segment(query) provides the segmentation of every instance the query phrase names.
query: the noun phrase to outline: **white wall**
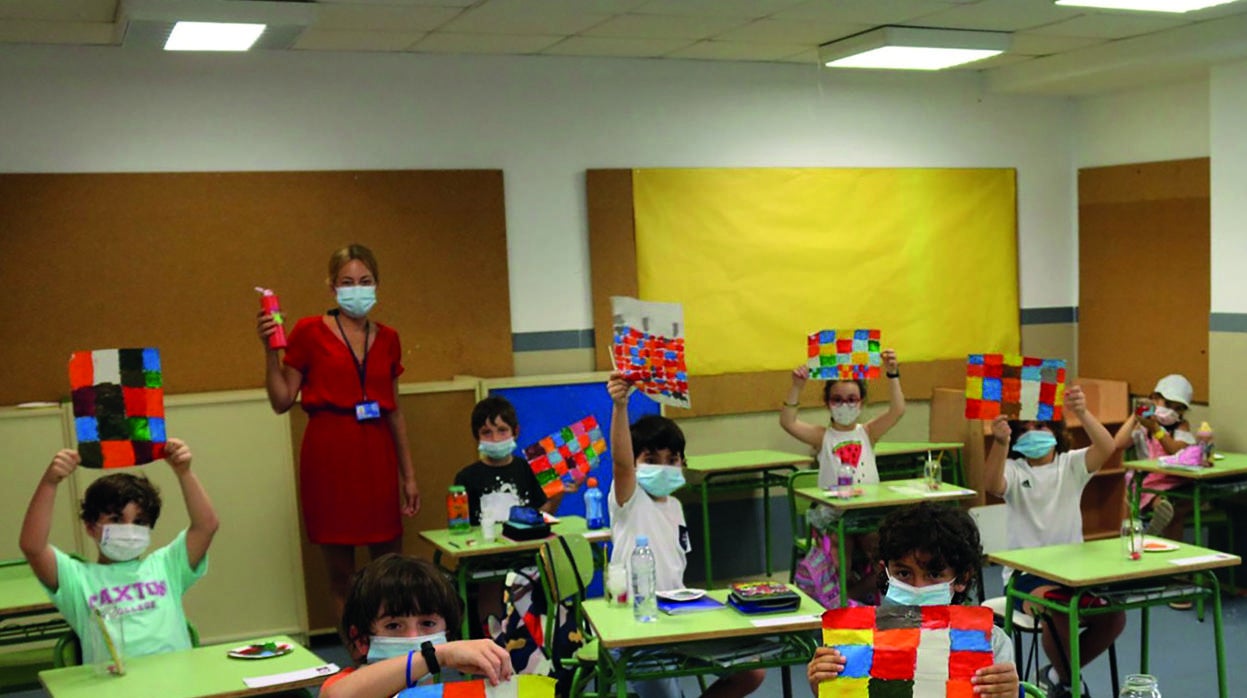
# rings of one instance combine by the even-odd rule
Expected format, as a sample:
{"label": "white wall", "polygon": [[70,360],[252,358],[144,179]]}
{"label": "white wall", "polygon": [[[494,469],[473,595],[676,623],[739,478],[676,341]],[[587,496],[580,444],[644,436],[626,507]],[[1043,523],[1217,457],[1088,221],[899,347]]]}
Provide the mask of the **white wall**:
{"label": "white wall", "polygon": [[1247,133],[1243,126],[1247,113],[1247,61],[1214,68],[1212,72],[1211,139],[1214,156],[1211,162],[1211,302],[1213,313],[1247,313],[1247,276],[1243,272],[1247,267],[1247,199],[1244,195],[1244,186],[1247,181]]}
{"label": "white wall", "polygon": [[385,168],[503,168],[505,175],[513,332],[591,328],[583,171],[595,167],[728,166],[931,166],[1017,167],[1023,307],[1076,304],[1071,143],[1072,104],[1065,98],[985,95],[974,73],[911,76],[829,75],[810,66],[710,62],[571,58],[280,53],[245,55],[170,54],[113,48],[0,47],[0,170],[22,172],[255,170]]}
{"label": "white wall", "polygon": [[1209,83],[1206,78],[1142,89],[1083,98],[1076,103],[1075,122],[1074,163],[1076,168],[1206,157],[1210,155],[1209,126]]}

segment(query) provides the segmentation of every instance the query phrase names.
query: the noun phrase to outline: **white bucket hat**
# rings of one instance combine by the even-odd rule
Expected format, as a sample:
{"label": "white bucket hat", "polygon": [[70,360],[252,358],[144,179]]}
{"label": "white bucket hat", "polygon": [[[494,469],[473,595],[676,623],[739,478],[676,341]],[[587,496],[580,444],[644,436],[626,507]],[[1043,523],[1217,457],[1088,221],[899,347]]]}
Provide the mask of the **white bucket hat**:
{"label": "white bucket hat", "polygon": [[1160,379],[1157,383],[1153,392],[1161,395],[1164,399],[1182,403],[1188,407],[1192,404],[1193,388],[1190,382],[1183,376],[1179,374],[1170,374]]}

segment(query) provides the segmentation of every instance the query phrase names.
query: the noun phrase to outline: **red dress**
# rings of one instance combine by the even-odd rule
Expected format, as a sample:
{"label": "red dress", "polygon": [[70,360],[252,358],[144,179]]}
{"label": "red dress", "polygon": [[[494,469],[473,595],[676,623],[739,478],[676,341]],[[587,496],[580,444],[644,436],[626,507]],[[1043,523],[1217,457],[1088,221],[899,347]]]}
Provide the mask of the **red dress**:
{"label": "red dress", "polygon": [[372,322],[375,339],[368,351],[366,371],[367,399],[378,401],[382,418],[357,422],[354,405],[363,400],[358,370],[347,345],[318,316],[300,319],[290,334],[283,362],[303,373],[301,405],[310,418],[301,445],[299,469],[302,516],[311,542],[318,544],[365,545],[393,540],[401,535],[398,458],[387,414],[395,409],[394,379],[402,373],[400,340],[394,329]]}

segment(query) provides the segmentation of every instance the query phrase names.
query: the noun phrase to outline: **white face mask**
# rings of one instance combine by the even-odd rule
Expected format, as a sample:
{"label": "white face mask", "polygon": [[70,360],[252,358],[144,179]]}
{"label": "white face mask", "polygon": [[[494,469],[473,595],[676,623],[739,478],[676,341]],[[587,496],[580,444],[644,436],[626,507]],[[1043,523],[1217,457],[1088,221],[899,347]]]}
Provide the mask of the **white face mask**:
{"label": "white face mask", "polygon": [[1179,422],[1181,417],[1177,411],[1163,405],[1158,405],[1154,411],[1154,416],[1157,422],[1166,426],[1171,426]]}
{"label": "white face mask", "polygon": [[861,407],[860,403],[840,403],[842,404],[830,406],[830,411],[832,419],[835,423],[844,426],[850,426],[856,424],[861,412]]}
{"label": "white face mask", "polygon": [[101,553],[110,560],[117,562],[124,562],[136,559],[147,549],[150,544],[151,527],[134,524],[103,524],[99,546]]}
{"label": "white face mask", "polygon": [[418,651],[424,642],[430,642],[434,645],[446,644],[447,640],[446,633],[442,632],[414,637],[370,636],[369,641],[369,649],[367,653],[367,663],[376,663],[393,657],[406,655],[412,651]]}

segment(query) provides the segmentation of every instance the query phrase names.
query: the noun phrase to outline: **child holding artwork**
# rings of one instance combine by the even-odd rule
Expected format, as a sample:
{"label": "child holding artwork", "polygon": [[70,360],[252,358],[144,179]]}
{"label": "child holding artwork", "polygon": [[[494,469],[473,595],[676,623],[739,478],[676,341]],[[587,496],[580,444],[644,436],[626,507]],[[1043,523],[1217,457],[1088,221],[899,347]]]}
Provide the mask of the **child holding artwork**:
{"label": "child holding artwork", "polygon": [[[1063,421],[1010,421],[1002,414],[992,422],[993,441],[985,463],[985,488],[988,493],[1004,499],[1009,517],[1008,548],[1022,548],[1083,542],[1081,504],[1082,489],[1115,451],[1114,438],[1089,410],[1081,387],[1073,386],[1065,391],[1065,407],[1078,416],[1092,444],[1082,449],[1069,450]],[[1050,684],[1049,696],[1072,696],[1069,668],[1063,658],[1069,656],[1068,620],[1064,615],[1047,610],[1053,621],[1043,626],[1043,645],[1052,665],[1039,679]],[[1125,626],[1124,612],[1108,614],[1089,616],[1080,637],[1081,663],[1086,665],[1109,647]],[[1031,574],[1017,572],[1013,588],[1039,596],[1067,594],[1068,590],[1055,582]],[[1005,583],[1015,571],[1005,568]]]}
{"label": "child holding artwork", "polygon": [[124,472],[101,477],[87,487],[81,506],[81,517],[87,534],[100,548],[96,562],[84,562],[48,544],[58,486],[76,470],[82,459],[75,450],[60,450],[54,457],[37,486],[24,519],[20,540],[22,552],[57,608],[80,638],[86,664],[107,661],[108,652],[104,644],[87,641],[98,634],[93,614],[100,613],[114,641],[120,639],[122,657],[137,656],[187,649],[192,645],[182,604],[182,594],[207,572],[207,552],[219,525],[213,506],[195,474],[191,471],[192,453],[184,442],[171,438],[166,443],[164,457],[178,480],[191,524],[166,545],[140,559],[149,544],[151,532],[160,514],[162,502],[158,491],[147,478]]}
{"label": "child holding artwork", "polygon": [[[648,415],[629,426],[627,404],[632,387],[621,372],[613,372],[607,384],[613,402],[611,438],[614,479],[608,496],[613,545],[610,563],[612,567],[627,566],[639,536],[646,536],[655,559],[657,591],[683,589],[687,555],[692,550],[681,502],[670,495],[684,485],[684,434],[674,421],[658,415]],[[705,691],[703,698],[742,698],[756,690],[765,678],[764,670],[750,670],[722,676]],[[681,698],[678,678],[667,679],[631,683],[630,688],[642,698]]]}
{"label": "child holding artwork", "polygon": [[473,409],[471,416],[472,433],[478,441],[479,460],[461,469],[456,476],[453,483],[465,487],[468,495],[471,521],[473,525],[479,525],[482,497],[497,492],[508,492],[517,496],[519,505],[537,508],[551,514],[556,511],[563,496],[561,492],[552,497],[547,497],[526,459],[514,453],[519,430],[517,415],[513,406],[506,398],[491,396],[479,401]]}
{"label": "child holding artwork", "polygon": [[[967,590],[978,573],[982,552],[978,530],[972,518],[964,510],[928,503],[921,503],[891,512],[882,522],[879,532],[879,557],[883,573],[878,581],[885,594],[880,605],[945,605],[965,603]],[[972,680],[979,695],[1018,696],[1019,679],[1013,660],[1013,644],[1002,629],[994,626],[991,639],[994,664],[978,670]],[[820,683],[837,678],[845,666],[845,658],[833,647],[819,647],[807,667],[807,678],[814,696],[818,696]]]}
{"label": "child holding artwork", "polygon": [[[829,426],[810,424],[797,419],[800,395],[809,377],[809,368],[803,364],[793,370],[791,386],[781,409],[780,424],[786,432],[817,451],[820,489],[836,488],[838,472],[842,464],[850,465],[854,473],[854,485],[879,483],[879,477],[873,447],[905,414],[905,400],[900,381],[899,363],[894,349],[885,349],[881,355],[889,387],[889,405],[887,410],[863,424],[859,420],[866,392],[865,380],[828,380],[823,387],[823,402],[828,407],[831,418]],[[850,563],[855,579],[850,583],[849,596],[860,601],[871,601],[874,593],[873,573],[869,569],[876,557],[873,553],[876,533],[849,537],[845,542],[849,561],[858,558],[858,564]],[[827,507],[816,507],[809,516],[818,528],[817,522],[831,519],[833,510]]]}
{"label": "child holding artwork", "polygon": [[[1185,377],[1179,374],[1170,374],[1160,379],[1146,402],[1118,430],[1115,436],[1115,448],[1122,449],[1134,445],[1137,458],[1152,460],[1173,454],[1198,442],[1185,417],[1193,396],[1193,387]],[[1191,513],[1191,503],[1187,500],[1174,500],[1145,491],[1140,494],[1140,509],[1153,512],[1147,530],[1148,535],[1162,535],[1167,538],[1178,540],[1182,538],[1186,516]],[[1161,473],[1148,473],[1142,482],[1144,487],[1153,490],[1167,490],[1190,483],[1187,479]],[[1126,476],[1133,479],[1136,475],[1132,470]],[[1189,608],[1187,601],[1183,606]]]}
{"label": "child holding artwork", "polygon": [[449,641],[458,635],[462,604],[451,582],[429,561],[387,553],[354,574],[340,624],[341,638],[356,667],[347,668],[325,681],[321,688],[321,696],[390,696],[430,675],[450,669],[485,674],[493,683],[510,677],[510,660],[506,651],[490,640]]}

